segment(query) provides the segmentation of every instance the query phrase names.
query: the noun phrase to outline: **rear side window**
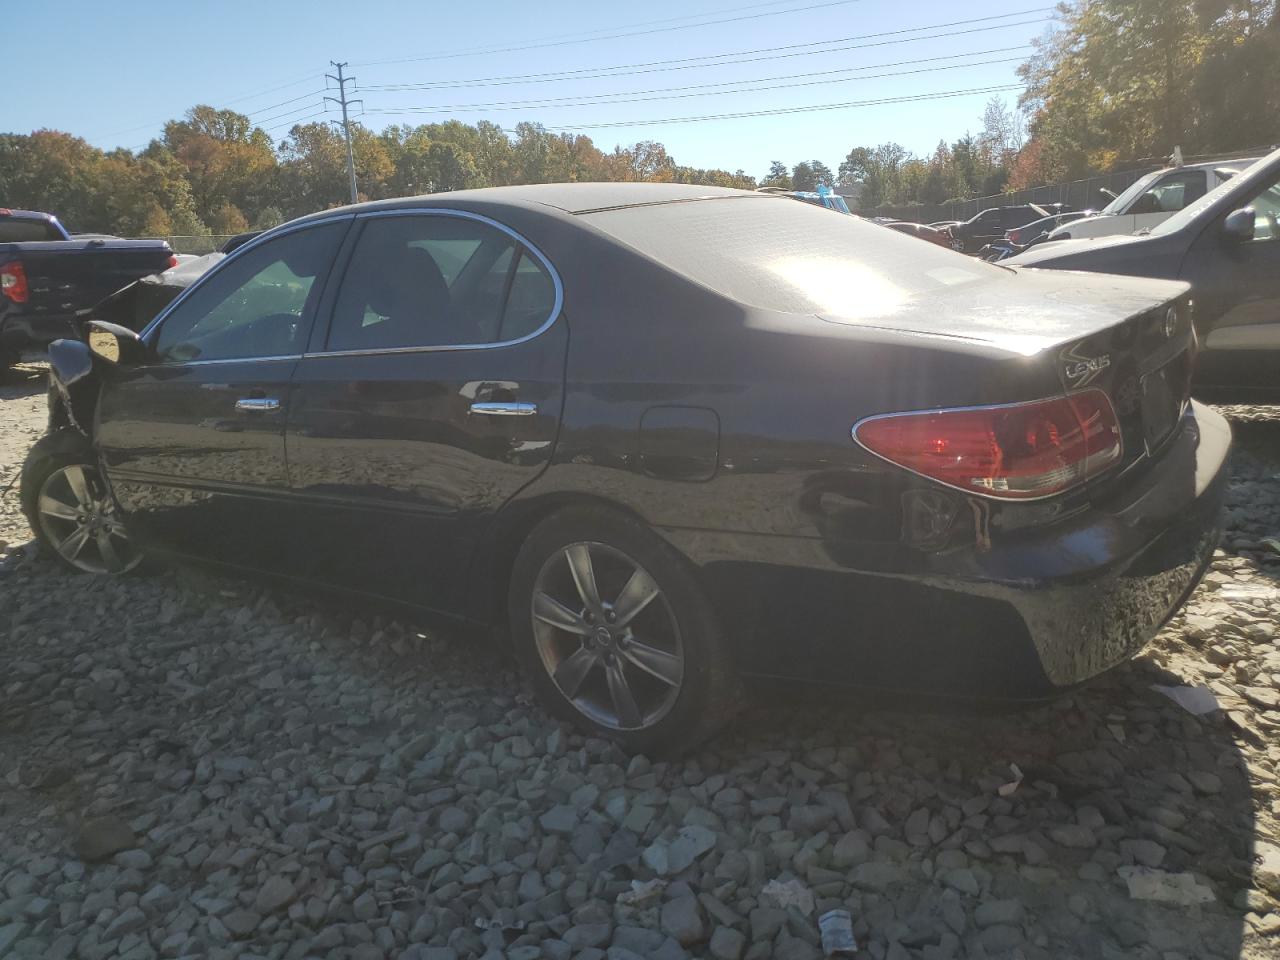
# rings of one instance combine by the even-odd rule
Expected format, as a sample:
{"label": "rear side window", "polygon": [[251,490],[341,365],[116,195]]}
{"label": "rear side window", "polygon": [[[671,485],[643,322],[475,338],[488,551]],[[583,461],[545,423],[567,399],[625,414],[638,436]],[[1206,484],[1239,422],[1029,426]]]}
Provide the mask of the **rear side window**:
{"label": "rear side window", "polygon": [[21,219],[2,217],[0,221],[0,242],[60,241],[64,239],[63,235],[48,221],[37,219]]}
{"label": "rear side window", "polygon": [[370,218],[364,223],[336,300],[327,343],[329,351],[366,350],[483,344],[516,339],[536,330],[549,319],[555,302],[554,284],[545,268],[512,236],[489,224],[469,218],[435,214]]}
{"label": "rear side window", "polygon": [[852,318],[881,315],[916,297],[983,279],[1009,276],[1003,269],[856,218],[841,216],[784,198],[748,196],[624,208],[580,215],[587,221],[658,263],[738,302],[771,310]]}

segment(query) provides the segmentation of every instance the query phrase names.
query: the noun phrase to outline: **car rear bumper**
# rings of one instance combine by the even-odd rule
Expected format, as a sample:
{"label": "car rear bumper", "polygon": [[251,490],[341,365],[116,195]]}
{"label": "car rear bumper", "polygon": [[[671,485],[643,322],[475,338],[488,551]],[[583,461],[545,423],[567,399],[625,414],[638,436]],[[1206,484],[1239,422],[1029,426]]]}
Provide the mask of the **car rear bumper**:
{"label": "car rear bumper", "polygon": [[0,319],[0,349],[9,352],[46,347],[55,340],[63,338],[79,339],[81,335],[78,323],[73,315],[68,314],[31,316],[19,314]]}
{"label": "car rear bumper", "polygon": [[1151,469],[1081,515],[1030,531],[995,535],[990,542],[942,554],[921,554],[918,573],[870,569],[869,550],[824,540],[664,530],[671,542],[699,565],[731,635],[739,639],[741,664],[747,673],[949,697],[1029,701],[1043,699],[1088,679],[1136,654],[1186,599],[1206,569],[1221,535],[1221,510],[1228,478],[1229,426],[1217,412],[1193,402],[1179,430]]}

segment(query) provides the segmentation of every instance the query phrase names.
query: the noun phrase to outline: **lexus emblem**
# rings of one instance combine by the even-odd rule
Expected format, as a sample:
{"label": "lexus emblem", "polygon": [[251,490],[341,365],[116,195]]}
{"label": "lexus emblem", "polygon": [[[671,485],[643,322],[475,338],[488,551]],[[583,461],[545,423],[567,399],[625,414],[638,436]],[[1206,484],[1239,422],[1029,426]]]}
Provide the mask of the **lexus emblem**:
{"label": "lexus emblem", "polygon": [[1088,357],[1077,352],[1078,344],[1062,353],[1062,370],[1070,388],[1084,387],[1095,379],[1104,371],[1110,367],[1111,359],[1109,353],[1094,357]]}

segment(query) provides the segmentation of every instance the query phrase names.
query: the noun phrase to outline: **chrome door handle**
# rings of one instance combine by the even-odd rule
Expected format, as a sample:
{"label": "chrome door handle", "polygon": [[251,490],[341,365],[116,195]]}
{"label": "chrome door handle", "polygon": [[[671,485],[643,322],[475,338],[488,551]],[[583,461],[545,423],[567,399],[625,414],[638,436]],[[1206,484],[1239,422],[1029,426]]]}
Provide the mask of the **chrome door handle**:
{"label": "chrome door handle", "polygon": [[537,405],[533,403],[513,402],[473,402],[469,409],[469,413],[492,416],[528,416],[535,415],[538,410]]}
{"label": "chrome door handle", "polygon": [[275,398],[259,398],[253,397],[238,399],[235,404],[235,409],[239,411],[252,412],[269,412],[278,410],[281,402]]}

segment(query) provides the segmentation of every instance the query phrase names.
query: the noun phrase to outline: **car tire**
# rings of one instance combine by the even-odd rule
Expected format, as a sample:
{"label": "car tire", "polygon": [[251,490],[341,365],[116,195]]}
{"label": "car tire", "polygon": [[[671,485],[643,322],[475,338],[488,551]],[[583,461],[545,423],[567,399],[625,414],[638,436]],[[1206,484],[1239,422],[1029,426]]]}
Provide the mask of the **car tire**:
{"label": "car tire", "polygon": [[508,608],[515,653],[542,704],[556,716],[574,723],[588,734],[613,740],[632,752],[666,755],[681,753],[709,737],[731,719],[740,701],[739,686],[724,634],[689,562],[645,525],[616,511],[592,507],[566,509],[545,519],[528,535],[516,558],[509,587]]}
{"label": "car tire", "polygon": [[113,498],[102,477],[98,460],[87,440],[76,429],[64,428],[42,438],[30,450],[23,466],[20,483],[20,499],[23,510],[41,548],[65,568],[82,573],[121,575],[137,570],[142,563],[143,556],[131,542],[120,518]]}

